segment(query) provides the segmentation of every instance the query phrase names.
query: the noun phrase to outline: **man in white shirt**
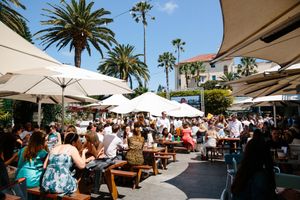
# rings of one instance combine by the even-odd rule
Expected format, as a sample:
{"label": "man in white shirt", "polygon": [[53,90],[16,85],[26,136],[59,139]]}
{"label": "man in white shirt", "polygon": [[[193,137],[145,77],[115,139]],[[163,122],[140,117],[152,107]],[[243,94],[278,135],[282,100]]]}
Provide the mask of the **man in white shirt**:
{"label": "man in white shirt", "polygon": [[106,133],[104,136],[103,142],[105,155],[110,158],[112,158],[116,157],[118,148],[119,149],[123,149],[124,147],[123,141],[117,136],[117,134],[119,130],[119,125],[115,124],[112,127],[112,133]]}
{"label": "man in white shirt", "polygon": [[157,120],[157,125],[159,133],[162,133],[163,128],[167,128],[169,133],[170,131],[170,122],[168,118],[167,119],[166,115],[167,117],[166,112],[162,112],[162,117]]}
{"label": "man in white shirt", "polygon": [[230,137],[236,137],[234,138],[240,137],[240,135],[243,130],[242,123],[238,120],[236,115],[232,115],[232,121],[229,122],[228,129],[230,132]]}

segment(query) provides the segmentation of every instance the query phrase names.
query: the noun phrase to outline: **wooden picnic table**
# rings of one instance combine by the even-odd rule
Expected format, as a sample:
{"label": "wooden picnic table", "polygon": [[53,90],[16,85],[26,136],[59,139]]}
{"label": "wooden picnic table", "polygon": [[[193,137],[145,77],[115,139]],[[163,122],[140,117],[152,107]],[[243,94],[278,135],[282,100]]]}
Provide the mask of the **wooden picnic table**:
{"label": "wooden picnic table", "polygon": [[166,148],[164,147],[155,147],[157,148],[149,147],[144,147],[143,152],[143,153],[147,153],[151,155],[152,159],[152,164],[153,174],[156,175],[159,173],[157,163],[155,157],[155,153],[162,152],[166,150]]}
{"label": "wooden picnic table", "polygon": [[17,196],[8,194],[5,194],[5,200],[21,200],[21,198]]}
{"label": "wooden picnic table", "polygon": [[104,175],[106,182],[106,183],[111,194],[113,200],[116,200],[118,197],[118,193],[114,178],[112,177],[115,177],[111,174],[111,170],[116,168],[121,167],[127,164],[127,161],[123,160],[116,160],[114,164],[108,167],[105,171]]}

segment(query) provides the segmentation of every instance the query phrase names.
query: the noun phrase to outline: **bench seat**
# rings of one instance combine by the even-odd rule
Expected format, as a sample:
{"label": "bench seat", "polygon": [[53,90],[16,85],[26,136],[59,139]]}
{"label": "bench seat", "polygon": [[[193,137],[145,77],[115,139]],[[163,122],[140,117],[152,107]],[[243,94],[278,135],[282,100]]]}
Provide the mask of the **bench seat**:
{"label": "bench seat", "polygon": [[[43,196],[43,198],[56,199],[54,200],[58,199],[59,195],[59,194],[42,193],[41,192],[39,187],[34,187],[36,188],[29,188],[27,189],[27,193],[37,196]],[[78,193],[74,193],[70,195],[64,195],[62,198],[62,200],[90,200],[90,195],[82,194]]]}

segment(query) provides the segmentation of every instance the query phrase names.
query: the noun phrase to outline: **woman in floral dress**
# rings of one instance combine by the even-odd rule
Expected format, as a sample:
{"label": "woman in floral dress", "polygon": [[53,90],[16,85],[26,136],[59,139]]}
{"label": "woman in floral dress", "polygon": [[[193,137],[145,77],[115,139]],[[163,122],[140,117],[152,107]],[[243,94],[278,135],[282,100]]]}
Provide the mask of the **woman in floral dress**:
{"label": "woman in floral dress", "polygon": [[79,169],[84,169],[86,160],[85,155],[88,150],[86,148],[82,150],[82,155],[80,156],[78,149],[81,149],[81,143],[79,137],[76,133],[69,133],[65,139],[65,144],[54,147],[48,156],[45,162],[44,166],[46,169],[43,178],[42,182],[41,187],[44,192],[63,194],[69,194],[74,193],[77,189],[77,183],[76,179],[72,176],[71,167],[73,166],[73,162]]}

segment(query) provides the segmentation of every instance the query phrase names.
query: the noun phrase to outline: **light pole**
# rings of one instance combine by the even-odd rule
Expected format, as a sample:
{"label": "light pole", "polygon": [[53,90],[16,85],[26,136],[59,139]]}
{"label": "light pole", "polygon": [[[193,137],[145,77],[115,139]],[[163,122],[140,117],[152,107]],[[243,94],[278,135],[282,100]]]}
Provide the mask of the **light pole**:
{"label": "light pole", "polygon": [[204,94],[204,88],[202,87],[198,88],[200,89],[200,93],[201,103],[201,111],[203,111],[205,116],[205,107]]}

